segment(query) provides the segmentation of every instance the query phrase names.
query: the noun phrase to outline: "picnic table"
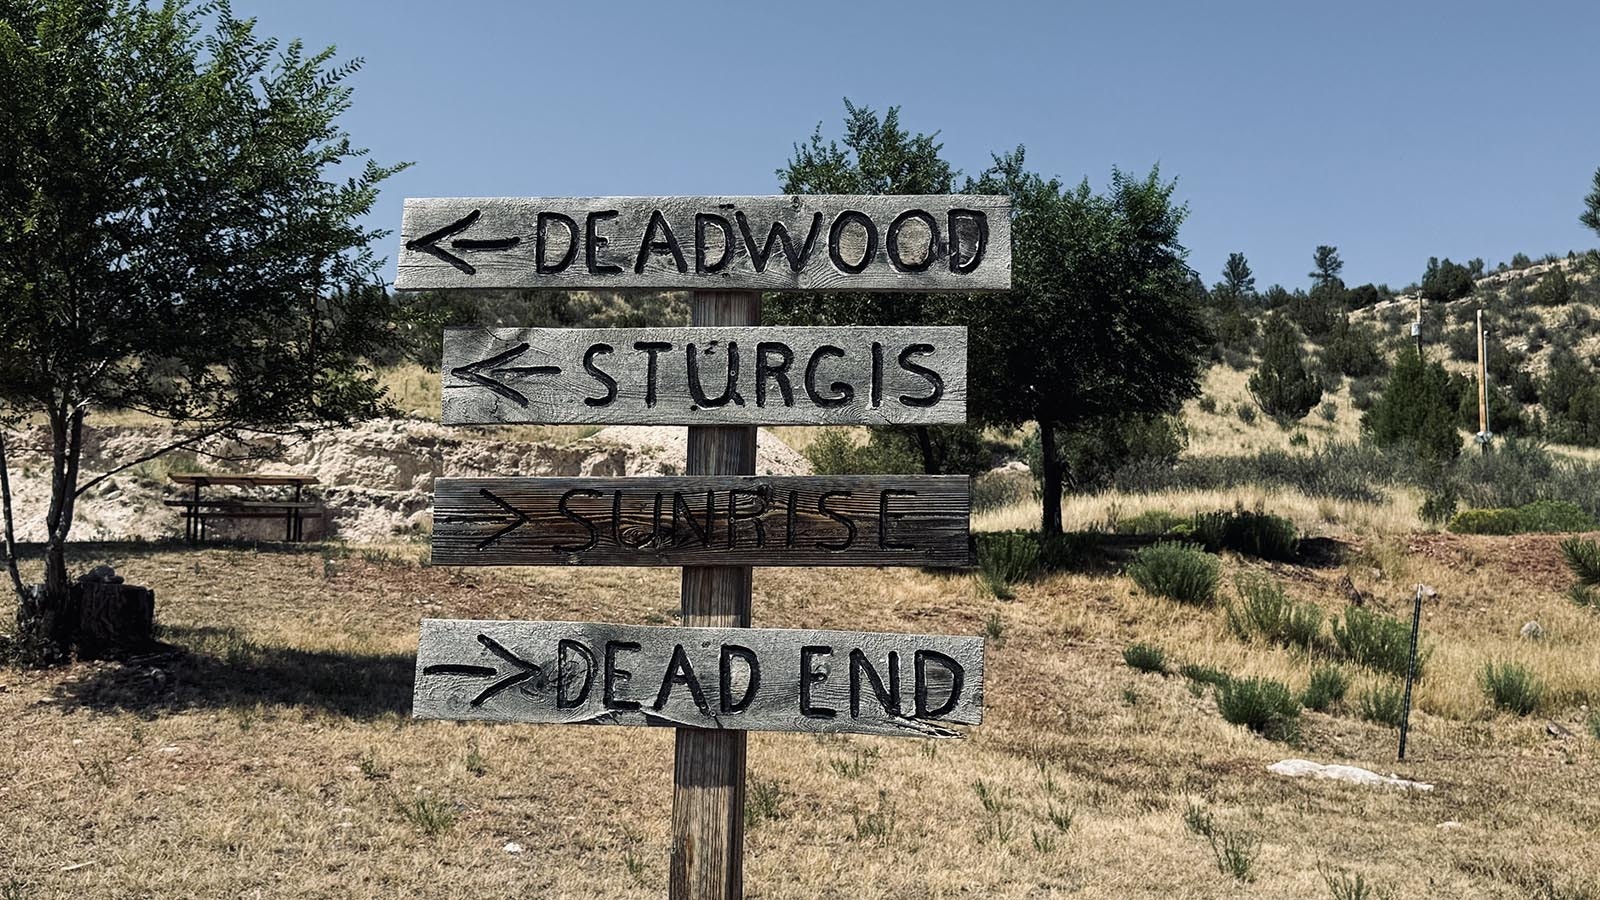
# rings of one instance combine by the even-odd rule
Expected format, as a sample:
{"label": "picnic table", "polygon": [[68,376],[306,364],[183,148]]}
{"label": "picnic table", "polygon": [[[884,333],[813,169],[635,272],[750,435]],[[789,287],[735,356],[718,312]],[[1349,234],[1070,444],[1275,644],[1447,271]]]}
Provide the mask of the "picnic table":
{"label": "picnic table", "polygon": [[[305,486],[319,483],[316,476],[293,474],[248,474],[173,473],[168,476],[173,483],[193,488],[191,493],[184,498],[164,500],[165,505],[181,508],[186,522],[186,538],[192,542],[204,540],[207,521],[218,519],[285,518],[285,541],[304,540],[304,519],[322,517],[323,509],[320,503],[302,499]],[[291,500],[239,498],[202,499],[202,489],[209,487],[242,487],[246,488],[293,487]]]}

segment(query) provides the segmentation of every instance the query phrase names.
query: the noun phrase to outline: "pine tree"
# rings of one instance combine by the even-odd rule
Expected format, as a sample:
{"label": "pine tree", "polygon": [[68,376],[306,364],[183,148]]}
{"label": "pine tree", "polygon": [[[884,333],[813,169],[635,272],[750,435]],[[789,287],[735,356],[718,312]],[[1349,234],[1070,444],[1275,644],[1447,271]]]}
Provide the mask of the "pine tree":
{"label": "pine tree", "polygon": [[1457,401],[1446,370],[1439,363],[1426,363],[1415,353],[1401,352],[1380,398],[1363,417],[1362,426],[1381,447],[1412,443],[1422,458],[1438,462],[1448,462],[1460,454],[1461,442],[1454,420]]}
{"label": "pine tree", "polygon": [[1305,417],[1321,400],[1323,391],[1320,379],[1308,373],[1303,365],[1299,335],[1290,323],[1277,314],[1268,319],[1264,330],[1262,360],[1258,368],[1248,381],[1248,387],[1258,406],[1268,415],[1281,421],[1297,420]]}

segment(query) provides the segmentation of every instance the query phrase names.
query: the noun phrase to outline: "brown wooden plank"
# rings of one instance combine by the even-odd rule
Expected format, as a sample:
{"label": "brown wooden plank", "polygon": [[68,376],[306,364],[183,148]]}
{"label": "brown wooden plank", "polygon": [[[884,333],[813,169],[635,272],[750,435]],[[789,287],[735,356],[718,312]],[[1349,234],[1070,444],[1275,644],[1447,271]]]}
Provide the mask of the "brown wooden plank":
{"label": "brown wooden plank", "polygon": [[423,619],[421,626],[412,715],[421,718],[561,724],[660,726],[749,731],[832,732],[946,738],[962,736],[956,726],[982,722],[984,666],[981,637],[810,630],[639,626],[622,624]]}
{"label": "brown wooden plank", "polygon": [[714,328],[570,329],[461,328],[445,330],[442,383],[444,424],[921,424],[962,423],[967,415],[966,328],[957,327],[804,327]]}
{"label": "brown wooden plank", "polygon": [[439,565],[636,565],[915,566],[948,567],[969,565],[969,479],[964,476],[681,476],[628,478],[469,478],[436,480],[432,558]]}
{"label": "brown wooden plank", "polygon": [[976,291],[1009,289],[1011,256],[1010,199],[1002,196],[882,196],[806,195],[747,197],[476,198],[409,198],[405,201],[396,286],[399,290],[495,288],[792,291]]}

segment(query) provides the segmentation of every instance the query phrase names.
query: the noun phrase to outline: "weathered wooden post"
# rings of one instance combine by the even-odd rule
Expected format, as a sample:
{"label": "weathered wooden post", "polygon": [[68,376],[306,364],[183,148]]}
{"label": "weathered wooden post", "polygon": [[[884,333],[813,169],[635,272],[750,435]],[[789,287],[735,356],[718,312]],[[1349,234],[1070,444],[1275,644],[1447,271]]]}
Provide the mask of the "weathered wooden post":
{"label": "weathered wooden post", "polygon": [[[669,898],[742,898],[742,854],[744,830],[746,732],[680,728],[676,731]],[[681,621],[686,626],[749,627],[751,623],[752,566],[687,566],[682,569]],[[757,431],[754,425],[728,426],[689,426],[686,465],[688,475],[755,475]],[[691,298],[690,321],[691,326],[757,326],[760,321],[760,293],[737,291],[696,291]]]}
{"label": "weathered wooden post", "polygon": [[927,424],[963,422],[966,410],[966,331],[952,327],[759,328],[761,291],[1000,291],[1010,286],[1010,201],[1000,197],[773,197],[407,200],[398,289],[580,288],[694,290],[689,328],[453,329],[445,333],[442,403],[445,424],[544,423],[674,424],[688,426],[687,473],[675,478],[442,478],[435,485],[433,559],[440,565],[645,565],[682,567],[682,625],[649,627],[596,623],[422,620],[414,698],[416,717],[572,724],[665,726],[677,729],[669,886],[680,900],[736,900],[741,897],[746,730],[953,737],[982,720],[983,644],[975,637],[751,628],[752,566],[969,566],[969,480],[959,476],[755,476],[757,424]]}

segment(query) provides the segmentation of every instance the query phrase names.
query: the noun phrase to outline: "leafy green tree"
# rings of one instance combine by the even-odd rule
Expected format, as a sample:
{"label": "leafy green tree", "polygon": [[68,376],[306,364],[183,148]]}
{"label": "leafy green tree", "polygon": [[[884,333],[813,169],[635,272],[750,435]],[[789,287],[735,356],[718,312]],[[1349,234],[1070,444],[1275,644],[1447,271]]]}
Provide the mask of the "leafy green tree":
{"label": "leafy green tree", "polygon": [[[114,473],[169,451],[245,429],[292,433],[381,414],[389,407],[364,360],[387,340],[391,306],[368,244],[381,235],[359,224],[375,203],[379,183],[400,168],[367,161],[352,173],[342,167],[364,158],[335,120],[351,105],[346,79],[361,62],[335,63],[332,49],[308,54],[301,45],[260,38],[224,4],[153,3],[130,0],[0,0],[0,142],[6,157],[0,169],[0,413],[38,417],[48,425],[51,485],[42,594],[24,588],[16,567],[9,502],[5,503],[8,573],[23,601],[18,631],[58,649],[71,641],[65,551],[77,499]],[[173,441],[94,475],[80,470],[86,418],[105,409],[136,411],[169,421],[178,429]],[[6,447],[0,443],[0,474],[7,471]]]}
{"label": "leafy green tree", "polygon": [[1300,337],[1293,326],[1280,315],[1271,315],[1263,328],[1263,346],[1261,363],[1248,381],[1248,389],[1263,412],[1281,422],[1304,418],[1321,400],[1323,391],[1320,379],[1307,372],[1302,362]]}
{"label": "leafy green tree", "polygon": [[1444,302],[1460,299],[1470,295],[1474,288],[1474,280],[1469,268],[1453,262],[1447,258],[1442,261],[1436,257],[1430,257],[1420,285],[1422,295],[1429,300]]}
{"label": "leafy green tree", "polygon": [[[1062,473],[1063,489],[1075,492],[1093,492],[1111,487],[1118,472],[1131,465],[1170,467],[1176,464],[1188,441],[1188,434],[1180,415],[1142,414],[1110,416],[1081,422],[1071,428],[1058,428],[1054,443]],[[1022,459],[1034,473],[1044,473],[1043,444],[1039,431],[1032,431],[1025,437],[1021,450]]]}
{"label": "leafy green tree", "polygon": [[1439,363],[1426,363],[1415,353],[1401,352],[1381,396],[1363,416],[1362,426],[1379,446],[1413,445],[1422,458],[1437,462],[1447,462],[1456,458],[1461,451],[1461,442],[1454,419],[1458,401],[1457,392],[1452,389],[1449,376]]}
{"label": "leafy green tree", "polygon": [[972,326],[969,358],[970,408],[989,424],[1015,426],[1031,421],[1039,426],[1044,533],[1061,532],[1060,505],[1065,474],[1064,456],[1057,447],[1059,435],[1087,423],[1125,416],[1178,414],[1184,400],[1196,395],[1210,337],[1203,323],[1179,233],[1187,208],[1172,202],[1175,183],[1162,181],[1158,169],[1141,178],[1114,169],[1108,191],[1096,194],[1085,180],[1073,189],[1026,170],[1022,148],[1003,156],[968,189],[1013,197],[1013,290],[1003,299],[952,300]]}
{"label": "leafy green tree", "polygon": [[[824,138],[820,123],[807,143],[794,145],[792,157],[777,171],[784,194],[951,194],[958,174],[942,157],[937,134],[911,133],[900,126],[900,107],[891,107],[881,115],[846,99],[843,142]],[[811,325],[897,325],[944,324],[952,309],[925,293],[894,293],[838,292],[768,295],[763,301],[763,321],[772,324]],[[893,426],[894,430],[907,432],[917,445],[926,474],[940,474],[965,471],[948,467],[972,457],[962,450],[977,439],[968,426]]]}

